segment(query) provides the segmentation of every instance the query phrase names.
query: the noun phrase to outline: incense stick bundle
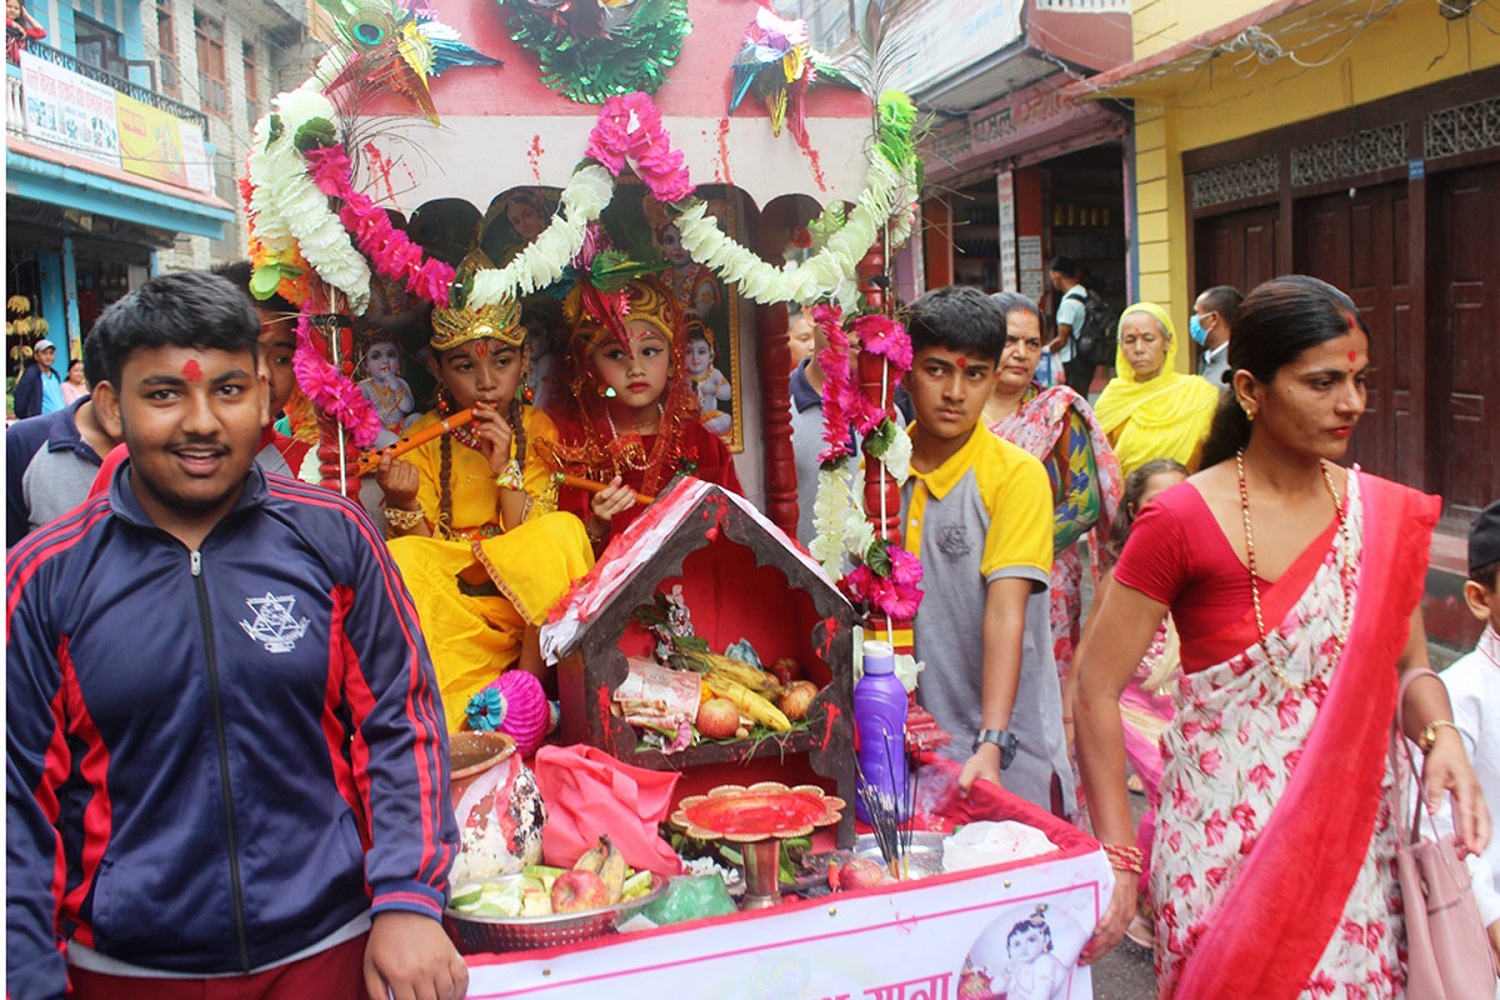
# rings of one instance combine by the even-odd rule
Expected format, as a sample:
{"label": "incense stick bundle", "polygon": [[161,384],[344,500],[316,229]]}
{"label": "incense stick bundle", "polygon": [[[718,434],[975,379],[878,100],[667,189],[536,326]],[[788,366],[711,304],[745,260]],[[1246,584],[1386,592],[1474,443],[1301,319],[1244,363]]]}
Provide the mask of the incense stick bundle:
{"label": "incense stick bundle", "polygon": [[473,420],[473,412],[471,407],[445,418],[439,422],[400,439],[396,443],[378,451],[368,453],[360,459],[356,474],[363,476],[375,471],[385,456],[399,457]]}

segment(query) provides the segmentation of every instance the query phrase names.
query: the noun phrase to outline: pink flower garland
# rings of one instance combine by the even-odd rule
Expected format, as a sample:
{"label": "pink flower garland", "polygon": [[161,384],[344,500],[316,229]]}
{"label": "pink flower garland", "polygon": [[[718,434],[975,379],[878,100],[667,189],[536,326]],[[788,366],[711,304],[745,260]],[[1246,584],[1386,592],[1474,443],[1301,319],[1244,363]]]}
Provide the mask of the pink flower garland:
{"label": "pink flower garland", "polygon": [[909,620],[915,616],[924,594],[918,585],[923,578],[923,569],[917,556],[894,544],[883,543],[891,565],[890,576],[881,576],[864,563],[859,564],[844,578],[844,585],[854,602],[896,620]]}
{"label": "pink flower garland", "polygon": [[[890,418],[888,410],[866,396],[853,375],[850,355],[853,348],[885,359],[898,382],[910,369],[913,358],[912,344],[903,326],[886,316],[871,314],[855,317],[846,333],[840,308],[823,304],[812,308],[812,318],[825,334],[829,345],[817,357],[824,374],[824,441],[828,446],[818,458],[826,466],[853,456],[855,439],[867,437]],[[924,594],[919,585],[924,574],[919,558],[899,546],[877,538],[870,552],[858,553],[859,564],[843,578],[842,586],[855,605],[895,620],[910,620],[916,613]],[[883,572],[872,568],[871,561],[887,563]]]}
{"label": "pink flower garland", "polygon": [[588,138],[587,155],[601,163],[616,177],[629,164],[658,201],[665,203],[675,202],[691,195],[694,189],[681,151],[672,149],[670,137],[662,124],[662,116],[649,95],[640,91],[608,98],[601,109],[598,122]]}
{"label": "pink flower garland", "polygon": [[293,359],[293,370],[299,386],[316,407],[339,421],[348,432],[354,444],[361,448],[369,448],[383,427],[378,414],[355,383],[343,375],[323,356],[311,338],[311,309],[305,304],[296,323],[297,346]]}
{"label": "pink flower garland", "polygon": [[352,181],[352,165],[343,147],[337,145],[304,152],[312,178],[322,192],[343,201],[339,217],[361,251],[369,258],[378,274],[390,280],[401,282],[412,294],[439,307],[448,307],[450,286],[455,276],[454,267],[434,258],[424,258],[424,250],[391,224],[388,214],[368,196],[354,188]]}

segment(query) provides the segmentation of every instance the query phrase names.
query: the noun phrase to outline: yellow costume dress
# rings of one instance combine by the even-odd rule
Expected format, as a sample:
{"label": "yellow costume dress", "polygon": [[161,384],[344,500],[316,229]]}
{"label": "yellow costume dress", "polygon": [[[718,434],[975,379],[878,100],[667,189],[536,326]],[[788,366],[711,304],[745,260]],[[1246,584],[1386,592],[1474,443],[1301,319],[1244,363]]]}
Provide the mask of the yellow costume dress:
{"label": "yellow costume dress", "polygon": [[1121,348],[1117,348],[1116,376],[1108,382],[1093,410],[1118,459],[1122,478],[1152,459],[1169,457],[1196,471],[1201,443],[1206,439],[1219,398],[1219,390],[1198,375],[1178,372],[1175,368],[1179,340],[1169,316],[1156,304],[1144,302],[1131,305],[1121,314],[1121,322],[1132,313],[1143,312],[1153,316],[1168,339],[1163,371],[1152,379],[1139,383]]}
{"label": "yellow costume dress", "polygon": [[[484,454],[463,442],[466,435],[451,432],[402,456],[421,472],[417,500],[433,536],[408,535],[390,540],[390,550],[410,590],[438,680],[449,731],[462,729],[468,698],[518,662],[526,629],[543,624],[549,611],[594,564],[593,550],[578,517],[556,511],[556,486],[547,467],[529,444],[540,437],[557,438],[551,418],[529,406],[511,408],[512,421],[518,413],[527,446],[522,480],[530,501],[524,522],[507,531],[502,525],[499,505],[501,490]],[[433,348],[439,352],[480,337],[496,338],[518,347],[525,335],[512,310],[490,324],[462,309],[435,310]],[[410,429],[409,434],[441,421],[439,413],[427,413]],[[516,458],[523,434],[512,437],[512,460]]]}

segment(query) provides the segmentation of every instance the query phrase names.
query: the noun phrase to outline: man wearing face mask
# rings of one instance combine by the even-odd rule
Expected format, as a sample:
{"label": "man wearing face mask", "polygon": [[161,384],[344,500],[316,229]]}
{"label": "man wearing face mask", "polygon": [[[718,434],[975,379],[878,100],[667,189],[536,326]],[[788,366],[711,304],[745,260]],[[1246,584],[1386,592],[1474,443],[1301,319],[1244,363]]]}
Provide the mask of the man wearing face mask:
{"label": "man wearing face mask", "polygon": [[1233,323],[1243,295],[1233,286],[1221,285],[1205,290],[1195,301],[1189,327],[1190,336],[1203,350],[1199,358],[1198,373],[1217,389],[1222,388],[1229,373],[1227,351]]}

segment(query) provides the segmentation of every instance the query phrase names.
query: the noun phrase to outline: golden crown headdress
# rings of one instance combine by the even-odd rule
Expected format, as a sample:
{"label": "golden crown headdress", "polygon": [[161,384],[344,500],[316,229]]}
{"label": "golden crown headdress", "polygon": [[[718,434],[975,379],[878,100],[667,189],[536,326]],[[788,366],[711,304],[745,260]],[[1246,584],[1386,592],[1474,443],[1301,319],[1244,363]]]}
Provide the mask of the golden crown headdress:
{"label": "golden crown headdress", "polygon": [[[435,351],[446,351],[478,339],[496,339],[509,346],[521,348],[528,332],[520,320],[521,311],[519,303],[510,299],[503,299],[495,303],[476,308],[465,305],[433,309],[431,316],[432,335],[428,345]],[[492,265],[481,251],[475,250],[465,257],[459,268],[460,277],[467,270],[471,277],[474,272]]]}

